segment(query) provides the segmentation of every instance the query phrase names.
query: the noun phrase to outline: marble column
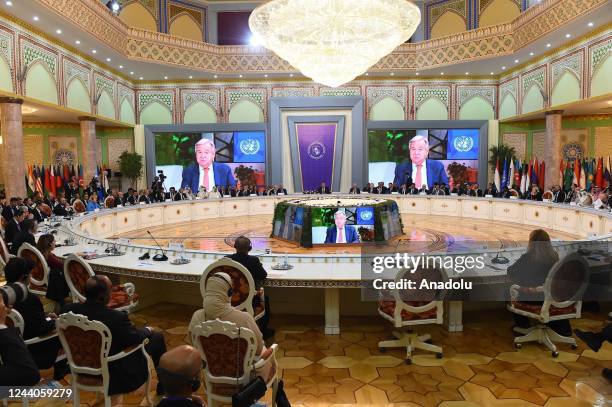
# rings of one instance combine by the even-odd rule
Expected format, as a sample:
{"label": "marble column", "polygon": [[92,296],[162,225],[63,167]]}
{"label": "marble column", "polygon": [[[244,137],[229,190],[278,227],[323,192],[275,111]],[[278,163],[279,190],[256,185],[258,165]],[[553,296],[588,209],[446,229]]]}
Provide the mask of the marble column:
{"label": "marble column", "polygon": [[546,147],[545,154],[545,190],[549,190],[553,184],[561,184],[560,173],[561,149],[562,114],[564,112],[561,110],[553,110],[545,113],[546,117],[546,130],[545,143]]}
{"label": "marble column", "polygon": [[96,172],[98,149],[98,144],[96,138],[96,123],[94,117],[87,116],[79,117],[81,138],[82,160],[84,179],[84,184],[87,186]]}
{"label": "marble column", "polygon": [[23,101],[22,99],[7,97],[0,97],[0,124],[2,139],[2,144],[0,147],[0,168],[7,198],[14,197],[26,197],[24,147],[23,132],[22,113],[21,109]]}

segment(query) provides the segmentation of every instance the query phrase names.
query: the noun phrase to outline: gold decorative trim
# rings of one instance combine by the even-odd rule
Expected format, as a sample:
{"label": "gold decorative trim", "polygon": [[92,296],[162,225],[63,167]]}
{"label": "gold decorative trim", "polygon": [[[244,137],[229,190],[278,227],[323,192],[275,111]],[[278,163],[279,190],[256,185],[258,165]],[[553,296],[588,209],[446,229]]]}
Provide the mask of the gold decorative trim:
{"label": "gold decorative trim", "polygon": [[[98,40],[130,59],[174,66],[181,66],[213,73],[285,73],[296,72],[292,66],[264,48],[248,46],[220,46],[171,36],[166,34],[128,27],[125,23],[112,15],[102,2],[91,0],[60,1],[56,0],[35,0],[38,4],[49,9],[87,32]],[[411,44],[403,44],[373,67],[373,71],[410,71],[428,69],[511,54],[574,20],[607,4],[608,0],[543,0],[539,5],[532,7],[509,23],[469,31],[437,39]]]}

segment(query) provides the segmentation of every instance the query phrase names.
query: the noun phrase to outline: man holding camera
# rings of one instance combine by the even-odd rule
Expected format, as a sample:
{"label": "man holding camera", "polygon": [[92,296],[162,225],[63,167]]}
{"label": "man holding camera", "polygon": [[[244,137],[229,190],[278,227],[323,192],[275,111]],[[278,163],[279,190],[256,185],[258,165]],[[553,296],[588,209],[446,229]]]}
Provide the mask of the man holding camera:
{"label": "man holding camera", "polygon": [[[55,319],[57,319],[57,315],[53,313],[45,314],[42,302],[37,295],[27,295],[22,301],[15,303],[14,307],[22,316],[24,320],[24,331],[23,336],[25,340],[33,338],[45,336],[51,333],[55,330]],[[59,352],[62,348],[59,338],[56,337],[37,344],[27,346],[39,369],[47,369],[54,366],[54,380],[61,380],[68,372],[68,366],[65,358],[60,361],[56,362]],[[11,258],[7,263],[4,270],[6,279],[8,284],[19,283],[29,286],[30,280],[30,275],[34,267],[34,263],[26,259],[20,258]]]}
{"label": "man holding camera", "polygon": [[[10,290],[13,293],[12,287],[5,287],[0,288],[0,386],[32,386],[36,384],[40,381],[40,375],[38,367],[29,352],[24,342],[16,328],[8,328],[6,324],[6,319],[10,309],[11,303],[6,303],[9,298],[14,301],[15,297],[6,293]],[[9,395],[0,390],[0,400],[5,398]],[[27,293],[24,289],[23,294]]]}

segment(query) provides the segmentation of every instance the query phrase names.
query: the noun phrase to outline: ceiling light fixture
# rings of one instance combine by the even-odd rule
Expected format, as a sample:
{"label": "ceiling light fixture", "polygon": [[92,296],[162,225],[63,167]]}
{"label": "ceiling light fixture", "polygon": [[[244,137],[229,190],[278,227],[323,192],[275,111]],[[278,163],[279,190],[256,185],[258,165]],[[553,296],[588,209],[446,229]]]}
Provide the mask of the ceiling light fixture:
{"label": "ceiling light fixture", "polygon": [[549,44],[548,42],[546,45],[547,48],[550,48],[551,46],[550,42]]}
{"label": "ceiling light fixture", "polygon": [[571,36],[572,35],[568,33],[566,34],[565,35],[566,38],[570,38]]}
{"label": "ceiling light fixture", "polygon": [[106,60],[107,62],[111,62],[111,58],[107,57]]}
{"label": "ceiling light fixture", "polygon": [[132,71],[130,71],[130,75],[134,75],[134,72]]}
{"label": "ceiling light fixture", "polygon": [[267,74],[265,74],[264,77],[268,78],[269,75]]}
{"label": "ceiling light fixture", "polygon": [[76,40],[75,43],[76,45],[80,45],[81,43],[81,41],[80,40]]}
{"label": "ceiling light fixture", "polygon": [[35,21],[39,21],[39,17],[37,16],[33,16],[33,20]]}
{"label": "ceiling light fixture", "polygon": [[502,66],[502,68],[500,69],[505,70],[506,68],[506,66]]}
{"label": "ceiling light fixture", "polygon": [[292,77],[295,75],[293,74],[288,75],[291,77]]}
{"label": "ceiling light fixture", "polygon": [[118,15],[120,14],[122,7],[121,3],[117,0],[111,0],[107,1],[106,5],[113,14],[117,16]]}
{"label": "ceiling light fixture", "polygon": [[465,75],[469,75],[469,72],[465,72]]}
{"label": "ceiling light fixture", "polygon": [[190,74],[189,79],[193,79],[193,76],[191,75]]}
{"label": "ceiling light fixture", "polygon": [[56,32],[58,34],[62,34],[62,30],[61,29],[57,29]]}
{"label": "ceiling light fixture", "polygon": [[22,105],[21,112],[22,110],[22,114],[31,114],[37,111],[39,109],[30,106]]}
{"label": "ceiling light fixture", "polygon": [[534,52],[530,52],[529,54],[530,56],[534,56]]}
{"label": "ceiling light fixture", "polygon": [[240,73],[239,78],[243,78],[243,75],[241,74]]}
{"label": "ceiling light fixture", "polygon": [[394,76],[395,74],[396,73],[392,72],[391,71],[390,76]]}
{"label": "ceiling light fixture", "polygon": [[416,76],[419,76],[421,74],[418,72],[416,72]]}
{"label": "ceiling light fixture", "polygon": [[4,3],[8,6],[12,6],[13,5],[12,1],[8,1],[8,0]]}
{"label": "ceiling light fixture", "polygon": [[593,22],[589,22],[588,25],[589,27],[593,27],[594,25],[594,23]]}
{"label": "ceiling light fixture", "polygon": [[168,76],[164,76],[164,79],[167,80],[168,78]]}
{"label": "ceiling light fixture", "polygon": [[143,80],[143,77],[139,77],[139,80]]}
{"label": "ceiling light fixture", "polygon": [[443,76],[444,74],[444,72],[442,72],[439,74]]}
{"label": "ceiling light fixture", "polygon": [[119,69],[123,69],[123,65],[119,65]]}
{"label": "ceiling light fixture", "polygon": [[404,0],[310,0],[306,6],[303,0],[272,0],[256,8],[249,17],[249,26],[253,34],[257,35],[263,46],[269,49],[288,62],[306,76],[321,84],[332,87],[337,87],[352,80],[365,72],[382,58],[409,39],[415,31],[421,21],[421,14],[418,6]]}
{"label": "ceiling light fixture", "polygon": [[92,52],[94,54],[98,53],[97,52],[97,50],[93,49]]}
{"label": "ceiling light fixture", "polygon": [[216,79],[218,78],[218,75],[215,75],[213,76],[215,80]]}
{"label": "ceiling light fixture", "polygon": [[490,75],[494,75],[494,72],[490,72]]}
{"label": "ceiling light fixture", "polygon": [[520,60],[516,59],[515,58],[514,63],[518,63],[519,61]]}
{"label": "ceiling light fixture", "polygon": [[363,75],[368,76],[369,76],[369,73],[367,72]]}

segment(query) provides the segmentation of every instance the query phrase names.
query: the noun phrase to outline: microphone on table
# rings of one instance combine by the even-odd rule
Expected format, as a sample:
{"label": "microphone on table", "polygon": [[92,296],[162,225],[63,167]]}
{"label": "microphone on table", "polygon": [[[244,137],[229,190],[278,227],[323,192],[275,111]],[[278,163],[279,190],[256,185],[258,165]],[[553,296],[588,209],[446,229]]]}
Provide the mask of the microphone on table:
{"label": "microphone on table", "polygon": [[154,256],[153,256],[152,260],[157,261],[166,261],[169,259],[168,258],[165,253],[161,246],[149,231],[147,229],[147,232],[151,237],[154,241],[162,253],[163,254],[157,254]]}

